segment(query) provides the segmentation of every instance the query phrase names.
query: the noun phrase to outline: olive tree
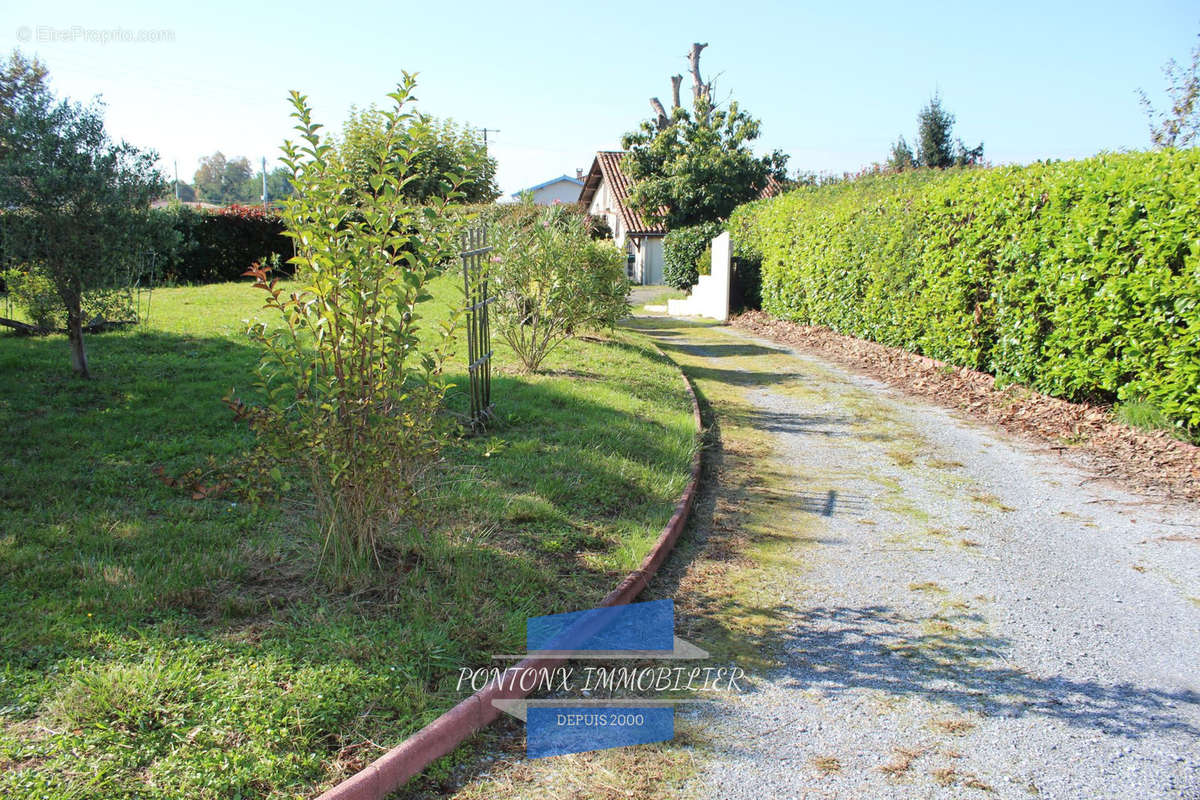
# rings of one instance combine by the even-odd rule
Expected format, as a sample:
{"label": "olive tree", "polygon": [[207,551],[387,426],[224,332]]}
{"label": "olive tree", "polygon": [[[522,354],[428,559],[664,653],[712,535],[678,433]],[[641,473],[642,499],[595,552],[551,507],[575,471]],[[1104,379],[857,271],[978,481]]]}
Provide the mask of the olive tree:
{"label": "olive tree", "polygon": [[112,288],[127,279],[140,252],[160,235],[160,226],[149,213],[149,202],[162,192],[164,181],[155,167],[156,154],[110,140],[105,131],[102,112],[98,104],[85,105],[55,98],[38,74],[46,74],[37,62],[22,62],[22,70],[15,54],[4,72],[5,84],[12,83],[20,90],[0,92],[4,106],[0,114],[0,208],[4,209],[5,256],[37,269],[52,284],[65,312],[72,368],[82,377],[91,377],[83,337],[85,299],[90,292]]}

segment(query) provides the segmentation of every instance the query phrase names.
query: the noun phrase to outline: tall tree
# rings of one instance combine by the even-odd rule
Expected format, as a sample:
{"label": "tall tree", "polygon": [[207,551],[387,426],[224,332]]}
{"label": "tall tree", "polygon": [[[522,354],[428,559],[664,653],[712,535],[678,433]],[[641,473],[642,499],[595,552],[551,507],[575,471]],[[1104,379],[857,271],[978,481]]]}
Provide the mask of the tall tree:
{"label": "tall tree", "polygon": [[226,166],[226,158],[222,152],[218,151],[209,156],[202,157],[193,178],[193,184],[198,198],[208,202],[221,202],[222,182]]}
{"label": "tall tree", "polygon": [[1200,44],[1192,49],[1190,65],[1185,68],[1171,58],[1162,69],[1167,81],[1166,92],[1171,102],[1170,111],[1156,111],[1147,94],[1142,90],[1138,90],[1140,101],[1150,120],[1151,138],[1154,145],[1159,148],[1176,147],[1187,147],[1200,142]]}
{"label": "tall tree", "polygon": [[624,134],[621,145],[628,151],[624,166],[635,183],[629,202],[646,217],[666,222],[669,227],[685,226],[724,219],[740,204],[757,197],[772,179],[784,180],[787,156],[778,151],[757,158],[749,145],[760,136],[761,123],[747,114],[732,100],[725,109],[713,103],[713,84],[700,76],[700,54],[707,44],[694,43],[687,58],[692,79],[691,110],[681,107],[679,92],[682,76],[671,76],[673,107],[669,115],[657,98],[650,99],[655,116],[642,122],[638,130]]}
{"label": "tall tree", "polygon": [[[267,194],[270,202],[279,201],[291,194],[292,189],[289,171],[281,167],[267,172]],[[254,203],[261,202],[262,194],[263,172],[259,170],[246,180],[239,189],[236,202],[247,203]]]}
{"label": "tall tree", "polygon": [[937,168],[946,168],[954,164],[954,154],[951,136],[955,119],[954,115],[943,109],[940,96],[936,93],[918,115],[918,126],[916,159],[921,166]]}
{"label": "tall tree", "polygon": [[902,135],[892,146],[887,163],[888,169],[901,170],[913,167],[925,167],[941,169],[953,166],[966,166],[979,164],[983,162],[984,147],[982,142],[973,148],[967,148],[961,139],[952,138],[955,116],[944,108],[939,94],[935,93],[919,113],[915,154]]}
{"label": "tall tree", "polygon": [[52,282],[66,312],[72,367],[82,377],[90,376],[84,341],[83,302],[88,291],[109,288],[126,276],[141,247],[147,246],[159,231],[149,211],[149,201],[164,190],[164,181],[155,168],[156,153],[140,151],[124,142],[114,144],[105,133],[101,109],[54,98],[33,63],[17,64],[15,58],[10,60],[5,74],[27,89],[4,101],[0,119],[0,207],[5,208],[5,245],[21,255],[27,265],[35,265]]}
{"label": "tall tree", "polygon": [[910,147],[903,136],[901,135],[893,145],[891,151],[887,164],[888,168],[894,171],[901,171],[912,168],[916,166],[916,160]]}
{"label": "tall tree", "polygon": [[194,182],[199,198],[205,202],[226,204],[230,203],[251,201],[261,193],[252,193],[248,196],[245,195],[245,186],[253,174],[249,161],[246,157],[227,158],[222,152],[218,151],[211,155],[200,159],[198,168],[194,176]]}
{"label": "tall tree", "polygon": [[0,115],[8,117],[15,113],[18,107],[49,91],[46,82],[48,74],[46,67],[35,58],[31,61],[27,59],[19,51],[13,50],[7,63],[0,65]]}
{"label": "tall tree", "polygon": [[223,202],[231,203],[236,202],[245,202],[255,197],[256,193],[251,193],[249,197],[244,196],[244,187],[254,174],[248,158],[242,156],[230,159],[226,162],[224,174],[222,178],[222,188]]}

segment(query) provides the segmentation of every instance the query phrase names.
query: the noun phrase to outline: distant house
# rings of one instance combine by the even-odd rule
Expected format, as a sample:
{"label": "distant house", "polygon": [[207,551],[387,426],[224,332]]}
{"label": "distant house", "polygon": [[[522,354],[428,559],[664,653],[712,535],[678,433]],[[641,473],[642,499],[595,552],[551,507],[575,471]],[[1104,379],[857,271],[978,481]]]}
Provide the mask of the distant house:
{"label": "distant house", "polygon": [[591,215],[604,217],[607,221],[617,245],[634,257],[628,271],[630,279],[638,284],[663,284],[663,238],[667,231],[663,224],[649,221],[630,208],[628,202],[633,183],[622,170],[621,163],[625,152],[602,151],[597,154],[585,179],[578,200],[583,209]]}
{"label": "distant house", "polygon": [[564,175],[512,194],[513,200],[519,200],[526,195],[530,195],[534,204],[539,205],[552,205],[556,203],[575,203],[578,199],[580,190],[583,185],[582,170],[577,170],[576,178]]}

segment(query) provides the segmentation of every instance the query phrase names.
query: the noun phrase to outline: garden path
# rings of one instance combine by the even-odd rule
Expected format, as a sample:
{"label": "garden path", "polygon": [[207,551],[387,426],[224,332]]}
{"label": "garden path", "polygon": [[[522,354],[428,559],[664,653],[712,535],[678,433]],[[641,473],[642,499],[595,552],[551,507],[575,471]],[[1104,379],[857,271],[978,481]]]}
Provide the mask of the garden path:
{"label": "garden path", "polygon": [[725,328],[658,319],[645,325],[661,347],[687,371],[713,406],[719,428],[751,430],[761,438],[763,457],[750,467],[758,476],[740,502],[747,519],[766,514],[798,551],[792,569],[773,576],[773,590],[754,612],[776,618],[779,667],[758,674],[753,691],[697,711],[679,712],[703,765],[689,787],[695,795],[716,798],[812,797],[1200,798],[1200,509],[1194,504],[1164,505],[1098,480],[1054,455],[955,413],[909,397],[812,356]]}

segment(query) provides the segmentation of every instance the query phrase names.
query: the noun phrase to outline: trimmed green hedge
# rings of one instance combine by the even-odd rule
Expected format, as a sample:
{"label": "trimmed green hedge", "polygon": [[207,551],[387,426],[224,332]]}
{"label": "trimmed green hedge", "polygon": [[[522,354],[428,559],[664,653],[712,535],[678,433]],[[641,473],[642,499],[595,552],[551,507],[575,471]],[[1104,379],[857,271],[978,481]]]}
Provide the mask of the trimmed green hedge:
{"label": "trimmed green hedge", "polygon": [[798,191],[739,207],[730,222],[738,251],[762,257],[762,309],[785,320],[814,324],[1018,381],[1049,394],[1073,400],[1148,402],[1179,427],[1200,430],[1200,149],[1097,156],[1088,160],[986,169],[911,172]]}
{"label": "trimmed green hedge", "polygon": [[711,240],[723,232],[723,225],[719,221],[674,229],[667,233],[664,239],[664,283],[678,289],[687,290],[697,283],[699,275],[698,262],[710,244]]}
{"label": "trimmed green hedge", "polygon": [[275,212],[252,206],[234,205],[226,208],[199,211],[187,206],[166,207],[155,212],[164,215],[179,235],[178,245],[160,263],[160,274],[165,281],[181,284],[198,284],[242,280],[243,273],[255,262],[265,262],[273,255],[278,256],[282,271],[290,274],[292,270],[287,263],[294,251],[292,241],[284,235],[283,221]]}

